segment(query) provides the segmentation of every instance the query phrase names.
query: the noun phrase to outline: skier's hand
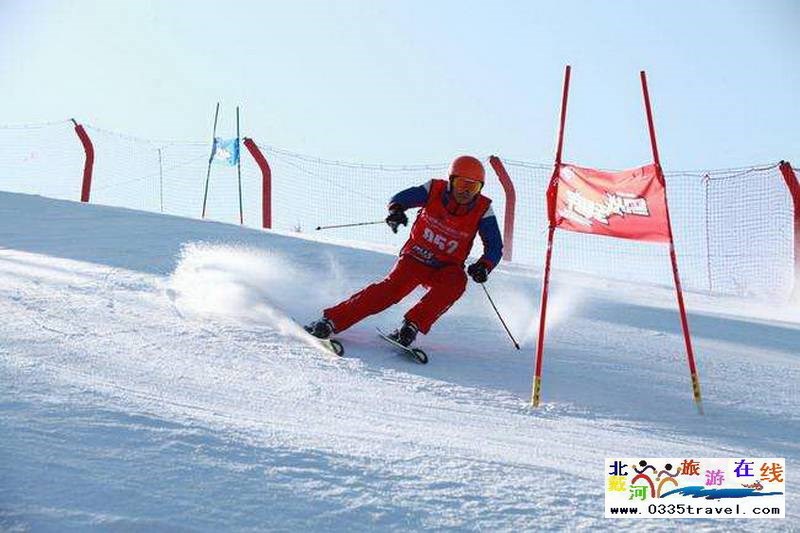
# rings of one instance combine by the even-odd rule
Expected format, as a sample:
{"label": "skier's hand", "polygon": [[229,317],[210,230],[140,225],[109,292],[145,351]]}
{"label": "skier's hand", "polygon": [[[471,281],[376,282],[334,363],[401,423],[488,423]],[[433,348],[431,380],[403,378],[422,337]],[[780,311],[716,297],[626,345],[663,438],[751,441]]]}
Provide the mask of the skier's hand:
{"label": "skier's hand", "polygon": [[468,267],[467,272],[474,281],[481,284],[487,281],[489,272],[487,266],[483,261],[479,260]]}
{"label": "skier's hand", "polygon": [[390,210],[389,214],[385,220],[387,224],[392,230],[396,234],[398,230],[399,225],[407,226],[408,222],[408,218],[401,207],[393,206]]}

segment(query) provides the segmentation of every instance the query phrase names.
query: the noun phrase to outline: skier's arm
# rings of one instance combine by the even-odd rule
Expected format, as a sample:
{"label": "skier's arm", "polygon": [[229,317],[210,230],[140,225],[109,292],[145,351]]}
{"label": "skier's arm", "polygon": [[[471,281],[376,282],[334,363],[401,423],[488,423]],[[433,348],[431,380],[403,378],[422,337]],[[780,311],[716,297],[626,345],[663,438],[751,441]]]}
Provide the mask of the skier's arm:
{"label": "skier's arm", "polygon": [[401,191],[392,196],[389,201],[388,207],[389,211],[400,210],[405,210],[424,206],[427,202],[431,186],[431,181],[422,185],[409,188]]}
{"label": "skier's arm", "polygon": [[490,205],[479,223],[478,232],[483,244],[484,252],[479,261],[483,262],[486,266],[489,272],[499,263],[502,257],[503,244],[501,235],[495,215]]}

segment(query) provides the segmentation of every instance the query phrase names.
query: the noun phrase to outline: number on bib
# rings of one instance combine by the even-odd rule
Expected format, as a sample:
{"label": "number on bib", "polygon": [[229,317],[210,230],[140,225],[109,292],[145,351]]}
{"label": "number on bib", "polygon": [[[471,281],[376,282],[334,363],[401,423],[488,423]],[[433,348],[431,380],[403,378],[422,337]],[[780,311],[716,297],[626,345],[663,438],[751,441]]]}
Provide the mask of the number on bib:
{"label": "number on bib", "polygon": [[423,236],[425,240],[436,246],[439,250],[444,251],[449,254],[453,254],[457,250],[459,243],[455,240],[451,240],[448,242],[445,236],[435,234],[431,229],[426,227],[423,231]]}

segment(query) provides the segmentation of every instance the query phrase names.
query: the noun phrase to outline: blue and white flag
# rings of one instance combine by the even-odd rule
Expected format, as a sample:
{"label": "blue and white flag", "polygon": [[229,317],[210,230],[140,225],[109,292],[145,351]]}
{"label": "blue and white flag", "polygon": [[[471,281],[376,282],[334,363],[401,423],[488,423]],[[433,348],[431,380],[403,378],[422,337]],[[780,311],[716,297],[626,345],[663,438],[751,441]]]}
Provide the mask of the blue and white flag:
{"label": "blue and white flag", "polygon": [[238,138],[226,139],[215,137],[212,149],[212,154],[211,159],[221,162],[224,162],[231,166],[235,166],[238,164],[240,151]]}

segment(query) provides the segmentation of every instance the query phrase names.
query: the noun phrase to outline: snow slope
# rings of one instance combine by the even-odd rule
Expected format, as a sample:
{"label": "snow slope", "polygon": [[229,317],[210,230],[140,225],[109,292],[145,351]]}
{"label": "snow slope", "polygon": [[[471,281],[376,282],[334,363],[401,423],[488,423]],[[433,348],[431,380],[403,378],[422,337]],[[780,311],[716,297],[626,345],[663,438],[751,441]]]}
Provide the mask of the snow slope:
{"label": "snow slope", "polygon": [[[521,353],[514,350],[481,292],[474,285],[420,344],[432,358],[425,367],[393,354],[374,334],[374,326],[393,327],[412,300],[362,323],[342,335],[349,357],[336,360],[298,334],[288,315],[303,321],[388,270],[394,258],[387,254],[236,226],[0,192],[0,490],[0,529],[69,531],[93,529],[156,530],[415,530],[424,529],[515,530],[631,527],[652,530],[675,528],[676,521],[613,521],[602,518],[605,456],[786,457],[790,473],[800,461],[800,311],[687,294],[707,414],[701,418],[694,410],[673,291],[598,281],[561,272],[554,274],[541,410],[528,409],[540,281],[526,272],[504,267],[493,273],[488,286],[515,333],[525,339]],[[752,530],[765,522],[697,519],[678,522],[701,529]],[[797,528],[800,497],[789,488],[786,520],[769,522],[769,528]]]}

